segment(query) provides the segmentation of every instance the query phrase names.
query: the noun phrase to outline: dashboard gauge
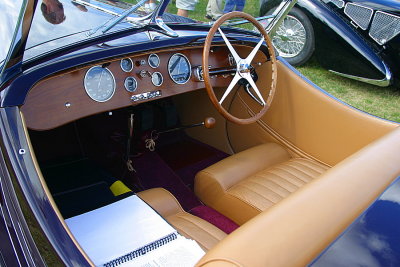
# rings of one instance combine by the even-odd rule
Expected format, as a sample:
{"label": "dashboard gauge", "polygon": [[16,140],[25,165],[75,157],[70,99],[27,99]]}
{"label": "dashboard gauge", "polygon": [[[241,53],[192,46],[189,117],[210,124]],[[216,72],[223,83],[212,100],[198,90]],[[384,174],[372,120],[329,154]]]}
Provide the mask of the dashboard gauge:
{"label": "dashboard gauge", "polygon": [[157,86],[161,86],[163,82],[163,77],[161,73],[159,72],[154,72],[151,77],[151,82],[152,80],[153,85]]}
{"label": "dashboard gauge", "polygon": [[148,63],[150,67],[155,68],[159,67],[160,63],[160,60],[158,55],[156,54],[150,54],[148,58]]}
{"label": "dashboard gauge", "polygon": [[168,63],[168,72],[171,78],[175,83],[180,84],[185,84],[190,79],[191,75],[191,66],[189,61],[185,55],[179,53],[175,53],[177,54],[172,55]]}
{"label": "dashboard gauge", "polygon": [[122,59],[120,63],[121,69],[125,72],[131,72],[133,68],[133,61],[129,58],[125,58],[123,59]]}
{"label": "dashboard gauge", "polygon": [[124,82],[124,86],[127,91],[132,92],[136,91],[137,87],[137,82],[135,78],[133,77],[127,77]]}
{"label": "dashboard gauge", "polygon": [[84,87],[86,92],[90,98],[98,102],[105,102],[109,100],[114,95],[116,86],[114,77],[111,71],[104,67],[98,66],[94,66],[87,71],[84,78]]}

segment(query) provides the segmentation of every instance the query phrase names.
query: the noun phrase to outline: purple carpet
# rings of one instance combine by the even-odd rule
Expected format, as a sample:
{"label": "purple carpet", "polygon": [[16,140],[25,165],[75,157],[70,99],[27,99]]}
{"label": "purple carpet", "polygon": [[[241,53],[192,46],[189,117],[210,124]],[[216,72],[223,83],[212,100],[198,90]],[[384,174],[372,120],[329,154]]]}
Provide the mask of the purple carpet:
{"label": "purple carpet", "polygon": [[238,228],[239,226],[234,222],[228,218],[211,208],[203,205],[200,205],[190,210],[190,213],[205,220],[214,225],[226,233],[229,234]]}
{"label": "purple carpet", "polygon": [[194,194],[181,180],[174,172],[160,157],[157,153],[153,152],[147,152],[136,158],[133,158],[133,165],[144,189],[148,189],[158,187],[164,188],[170,192],[175,196],[182,206],[184,210],[189,210],[196,206],[201,205],[200,201],[196,198]]}

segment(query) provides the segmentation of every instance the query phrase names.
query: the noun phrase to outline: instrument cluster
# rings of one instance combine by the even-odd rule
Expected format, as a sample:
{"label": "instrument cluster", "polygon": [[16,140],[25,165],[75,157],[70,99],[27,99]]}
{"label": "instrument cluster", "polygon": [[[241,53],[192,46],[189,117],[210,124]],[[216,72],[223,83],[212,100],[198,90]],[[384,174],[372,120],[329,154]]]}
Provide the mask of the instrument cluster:
{"label": "instrument cluster", "polygon": [[[158,54],[153,53],[148,55],[146,59],[134,60],[129,57],[121,59],[119,63],[119,69],[125,73],[123,83],[124,89],[130,93],[135,93],[143,81],[150,80],[152,85],[156,87],[162,86],[165,80],[163,72],[167,72],[170,79],[176,84],[180,85],[185,84],[190,80],[192,73],[192,68],[189,59],[182,53],[173,53],[166,62],[163,62]],[[84,87],[87,94],[92,100],[99,102],[105,102],[111,99],[116,91],[117,84],[113,72],[107,67],[111,64],[107,63],[102,65],[94,66],[87,70],[84,79]],[[153,96],[160,96],[162,93],[158,93]],[[156,92],[161,92],[160,89]],[[137,99],[137,94],[134,98]]]}

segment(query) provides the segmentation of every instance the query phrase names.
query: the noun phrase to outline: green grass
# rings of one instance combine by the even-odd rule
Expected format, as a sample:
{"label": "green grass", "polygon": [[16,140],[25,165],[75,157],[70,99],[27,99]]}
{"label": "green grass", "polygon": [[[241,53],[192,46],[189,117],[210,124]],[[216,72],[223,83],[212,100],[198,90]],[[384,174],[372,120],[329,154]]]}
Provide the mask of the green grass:
{"label": "green grass", "polygon": [[339,99],[359,109],[380,117],[390,120],[400,122],[400,89],[393,86],[384,88],[363,83],[338,76],[320,67],[318,63],[313,59],[303,66],[297,68],[300,72],[323,89]]}

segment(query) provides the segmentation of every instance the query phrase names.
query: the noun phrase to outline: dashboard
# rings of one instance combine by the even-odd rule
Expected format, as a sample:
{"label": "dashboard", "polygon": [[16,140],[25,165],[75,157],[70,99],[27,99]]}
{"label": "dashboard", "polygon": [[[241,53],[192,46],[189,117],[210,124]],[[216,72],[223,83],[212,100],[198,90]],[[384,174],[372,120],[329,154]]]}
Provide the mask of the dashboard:
{"label": "dashboard", "polygon": [[[138,104],[160,98],[167,97],[205,88],[201,75],[202,47],[191,47],[184,49],[173,49],[128,55],[78,67],[50,77],[39,82],[29,91],[25,103],[21,108],[28,128],[38,130],[45,130],[54,128],[83,117],[98,113]],[[210,53],[209,64],[214,68],[225,68],[233,64],[229,60],[229,52],[225,46],[214,47]],[[212,86],[217,87],[227,87],[231,81],[230,74],[212,75]]]}

